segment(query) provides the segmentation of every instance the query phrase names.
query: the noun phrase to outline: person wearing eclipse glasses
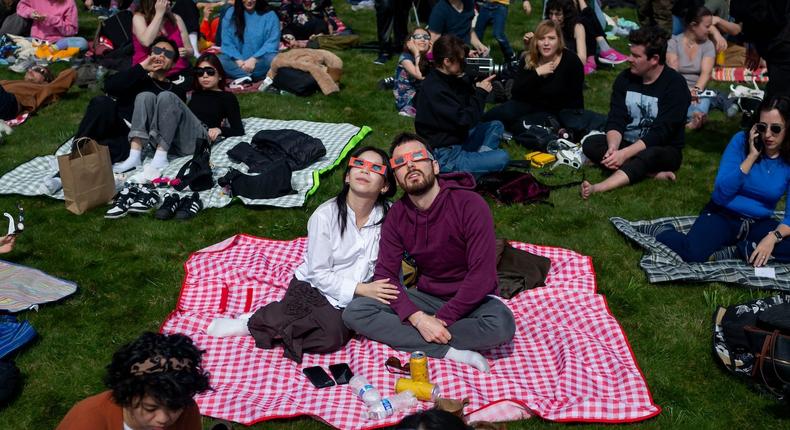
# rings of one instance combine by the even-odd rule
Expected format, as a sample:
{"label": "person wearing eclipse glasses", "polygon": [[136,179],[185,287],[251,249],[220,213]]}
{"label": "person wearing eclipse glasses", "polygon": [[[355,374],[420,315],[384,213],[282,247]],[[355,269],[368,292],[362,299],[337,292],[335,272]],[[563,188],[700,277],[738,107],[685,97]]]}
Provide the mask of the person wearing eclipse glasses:
{"label": "person wearing eclipse glasses", "polygon": [[343,320],[351,330],[402,351],[423,351],[430,357],[445,358],[470,365],[485,373],[490,370],[489,363],[478,351],[487,350],[511,341],[515,333],[515,321],[512,313],[505,304],[493,295],[497,292],[495,236],[492,216],[486,201],[474,191],[474,179],[470,173],[460,172],[439,175],[440,168],[427,143],[414,133],[402,133],[393,140],[389,167],[393,170],[398,183],[406,194],[392,206],[382,227],[374,281],[398,283],[404,251],[413,257],[420,275],[415,288],[400,290],[398,294],[383,301],[368,297],[356,297],[343,311]]}
{"label": "person wearing eclipse glasses", "polygon": [[[208,326],[207,333],[214,336],[232,336],[253,335],[259,347],[271,348],[272,342],[285,337],[281,333],[290,333],[283,341],[286,356],[300,363],[302,352],[328,353],[341,349],[353,335],[343,323],[342,310],[356,297],[365,297],[385,306],[398,296],[397,273],[390,279],[371,281],[379,252],[379,242],[382,225],[390,205],[389,200],[396,192],[396,183],[386,153],[379,148],[363,147],[352,153],[344,175],[344,185],[338,195],[320,205],[313,213],[308,222],[308,240],[302,263],[298,266],[282,301],[267,304],[251,315],[243,315],[235,319],[217,318]],[[302,309],[302,314],[294,315],[293,308]]]}
{"label": "person wearing eclipse glasses", "polygon": [[[678,232],[669,224],[655,226],[648,233],[677,253],[685,262],[701,262],[733,258],[741,258],[756,267],[766,266],[772,258],[780,262],[790,262],[790,241],[783,241],[790,233],[790,202],[787,198],[787,193],[790,188],[790,142],[787,131],[787,123],[790,118],[790,97],[780,96],[763,103],[759,113],[759,121],[748,130],[736,133],[724,151],[714,185],[712,196],[687,234]],[[785,216],[779,221],[772,216],[781,197],[785,197]]]}

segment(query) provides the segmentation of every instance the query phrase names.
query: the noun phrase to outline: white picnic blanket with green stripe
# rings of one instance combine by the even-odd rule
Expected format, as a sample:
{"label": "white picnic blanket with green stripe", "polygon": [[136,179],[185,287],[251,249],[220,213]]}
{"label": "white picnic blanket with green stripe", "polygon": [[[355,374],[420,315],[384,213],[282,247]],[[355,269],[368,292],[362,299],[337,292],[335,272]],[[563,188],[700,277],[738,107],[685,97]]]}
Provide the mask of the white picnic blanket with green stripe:
{"label": "white picnic blanket with green stripe", "polygon": [[[706,282],[721,282],[750,287],[790,291],[790,264],[771,262],[767,265],[775,271],[775,278],[758,275],[754,268],[741,259],[730,259],[700,263],[686,263],[673,251],[662,243],[657,241],[654,236],[645,232],[651,231],[651,227],[662,224],[671,224],[679,232],[687,233],[690,229],[697,217],[693,216],[660,218],[652,220],[630,221],[617,217],[609,218],[616,229],[635,242],[645,250],[639,264],[646,274],[649,282],[654,283],[673,281]],[[780,220],[783,213],[776,213]]]}
{"label": "white picnic blanket with green stripe", "polygon": [[[326,155],[308,168],[292,173],[291,184],[296,193],[273,199],[258,199],[240,198],[246,205],[263,205],[283,207],[297,207],[303,205],[307,196],[315,192],[320,184],[319,175],[334,168],[371,130],[368,126],[359,127],[345,123],[338,124],[293,120],[289,121],[258,118],[246,118],[244,122],[246,134],[221,141],[212,147],[211,161],[215,179],[223,176],[231,168],[247,173],[247,166],[230,160],[226,152],[241,142],[250,142],[257,131],[266,130],[293,129],[307,134],[321,140],[326,149]],[[63,200],[62,190],[52,193],[48,192],[44,182],[58,172],[56,156],[68,153],[71,146],[71,139],[65,143],[52,155],[38,157],[17,167],[0,178],[0,194],[43,195]],[[205,207],[224,207],[233,200],[216,184],[212,189],[199,193]],[[162,172],[162,176],[173,178],[190,157],[183,157],[172,161],[168,167]],[[172,188],[162,192],[173,192]],[[181,192],[184,196],[190,192]]]}

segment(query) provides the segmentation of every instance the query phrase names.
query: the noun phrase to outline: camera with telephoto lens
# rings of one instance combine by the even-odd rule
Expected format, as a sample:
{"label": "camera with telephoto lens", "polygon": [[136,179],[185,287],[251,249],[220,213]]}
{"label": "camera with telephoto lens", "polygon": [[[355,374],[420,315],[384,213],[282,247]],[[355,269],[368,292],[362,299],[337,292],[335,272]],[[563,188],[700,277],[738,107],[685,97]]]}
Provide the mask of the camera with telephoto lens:
{"label": "camera with telephoto lens", "polygon": [[464,73],[471,76],[475,79],[483,79],[489,76],[499,74],[506,70],[506,65],[495,64],[492,58],[487,58],[469,57],[464,60]]}

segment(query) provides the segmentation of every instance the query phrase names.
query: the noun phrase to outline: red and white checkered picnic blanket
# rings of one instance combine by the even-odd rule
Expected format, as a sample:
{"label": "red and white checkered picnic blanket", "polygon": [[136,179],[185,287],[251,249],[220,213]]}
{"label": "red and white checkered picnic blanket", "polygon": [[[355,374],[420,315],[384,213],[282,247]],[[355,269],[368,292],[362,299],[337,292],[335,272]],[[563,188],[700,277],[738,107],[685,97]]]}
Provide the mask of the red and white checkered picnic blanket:
{"label": "red and white checkered picnic blanket", "polygon": [[[507,405],[520,405],[520,409],[549,420],[617,423],[644,420],[659,413],[620,326],[608,310],[604,297],[597,294],[594,272],[590,258],[565,249],[513,243],[516,247],[550,258],[552,263],[546,286],[521,293],[507,302],[517,319],[517,331],[513,342],[485,353],[491,364],[490,375],[448,360],[429,359],[431,381],[440,386],[442,398],[471,399],[466,412],[476,412],[477,416],[508,417]],[[213,390],[196,398],[202,414],[250,425],[264,420],[308,415],[341,429],[375,428],[398,422],[405,414],[401,413],[382,421],[367,421],[360,417],[367,407],[344,385],[316,390],[302,374],[301,368],[347,362],[355,374],[365,375],[385,396],[394,393],[395,382],[399,375],[388,373],[383,364],[389,356],[396,356],[405,362],[409,355],[360,337],[355,338],[341,351],[327,355],[305,354],[301,366],[283,357],[281,349],[265,350],[256,348],[252,337],[214,338],[204,332],[214,317],[234,317],[281,298],[306,247],[306,239],[279,241],[239,235],[193,254],[185,264],[186,274],[177,308],[162,325],[162,332],[188,334],[206,353],[204,366],[211,374]],[[429,403],[421,402],[410,412],[431,407]]]}

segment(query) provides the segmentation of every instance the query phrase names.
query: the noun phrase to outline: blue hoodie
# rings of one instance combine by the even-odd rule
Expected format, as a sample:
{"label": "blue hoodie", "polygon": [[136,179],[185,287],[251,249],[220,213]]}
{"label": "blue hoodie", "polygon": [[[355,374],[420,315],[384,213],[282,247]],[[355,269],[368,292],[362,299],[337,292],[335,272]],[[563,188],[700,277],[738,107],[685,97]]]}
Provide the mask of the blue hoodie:
{"label": "blue hoodie", "polygon": [[[495,235],[493,221],[489,207],[482,197],[473,191],[475,184],[473,177],[469,173],[458,172],[439,175],[440,192],[427,211],[420,211],[406,195],[392,206],[382,226],[378,260],[374,276],[375,280],[388,278],[395,283],[399,278],[403,251],[408,252],[415,260],[420,272],[417,290],[448,301],[434,315],[449,325],[464,317],[477,308],[487,295],[497,293],[497,282],[495,252]],[[420,309],[402,292],[390,305],[403,321]]]}

